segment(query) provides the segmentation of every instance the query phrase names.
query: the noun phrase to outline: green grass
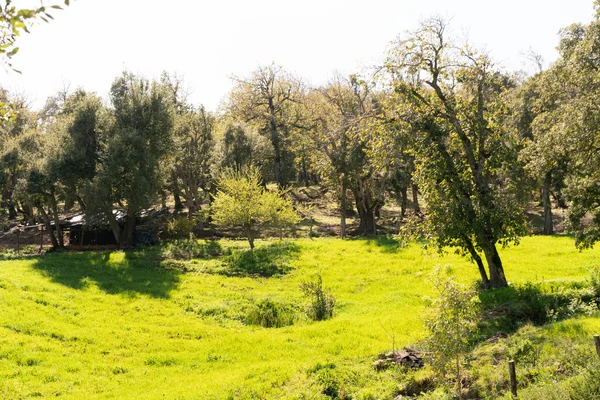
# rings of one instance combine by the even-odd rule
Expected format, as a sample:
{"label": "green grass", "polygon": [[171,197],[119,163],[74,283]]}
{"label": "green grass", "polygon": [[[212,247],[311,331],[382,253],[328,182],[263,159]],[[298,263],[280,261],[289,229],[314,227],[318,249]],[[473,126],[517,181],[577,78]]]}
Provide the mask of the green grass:
{"label": "green grass", "polygon": [[[414,245],[402,249],[394,240],[384,239],[342,241],[335,239],[299,240],[286,257],[285,267],[268,277],[255,273],[241,274],[235,257],[226,254],[221,257],[186,261],[189,273],[161,267],[159,255],[154,249],[143,252],[114,252],[51,254],[46,256],[0,261],[0,398],[139,399],[326,398],[321,393],[351,394],[355,398],[391,398],[398,386],[397,372],[374,373],[370,365],[377,354],[392,347],[392,335],[396,348],[423,339],[422,316],[433,293],[428,277],[438,264],[467,284],[477,279],[477,267],[457,255],[439,256]],[[524,238],[520,246],[501,250],[508,278],[512,283],[574,281],[589,277],[589,269],[599,264],[599,250],[577,252],[570,237]],[[302,282],[319,273],[337,299],[334,318],[320,323],[301,318],[289,327],[267,328],[243,323],[248,308],[264,300],[298,307],[306,304],[299,287]],[[223,248],[244,246],[243,242],[223,242]],[[227,274],[228,264],[238,268]]]}

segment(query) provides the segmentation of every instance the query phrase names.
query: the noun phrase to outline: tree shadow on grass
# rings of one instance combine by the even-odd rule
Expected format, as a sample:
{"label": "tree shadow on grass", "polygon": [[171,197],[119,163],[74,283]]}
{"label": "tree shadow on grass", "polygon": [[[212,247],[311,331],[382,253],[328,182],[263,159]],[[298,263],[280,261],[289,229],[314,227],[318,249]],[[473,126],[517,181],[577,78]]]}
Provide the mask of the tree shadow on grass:
{"label": "tree shadow on grass", "polygon": [[356,239],[359,240],[366,240],[367,243],[379,247],[382,253],[397,253],[398,249],[402,247],[401,242],[396,239],[389,236],[375,236],[365,239]]}
{"label": "tree shadow on grass", "polygon": [[223,275],[234,276],[269,277],[286,274],[293,268],[290,263],[291,260],[297,258],[300,252],[300,248],[296,243],[290,242],[277,242],[253,250],[235,251],[230,255],[225,257],[223,265],[213,272]]}
{"label": "tree shadow on grass", "polygon": [[480,328],[483,335],[490,335],[500,331],[507,333],[512,333],[525,324],[530,323],[538,326],[553,321],[558,321],[586,314],[597,301],[592,292],[586,289],[584,282],[563,282],[559,284],[549,283],[545,284],[535,283],[527,283],[500,289],[482,291],[479,295],[483,314],[483,318]]}
{"label": "tree shadow on grass", "polygon": [[131,295],[140,294],[158,298],[168,298],[171,292],[177,285],[180,279],[180,275],[177,271],[161,268],[159,253],[153,249],[139,251],[123,252],[105,252],[53,253],[34,258],[33,268],[39,271],[53,281],[75,289],[83,289],[89,285],[95,284],[101,290],[109,294],[127,294]]}

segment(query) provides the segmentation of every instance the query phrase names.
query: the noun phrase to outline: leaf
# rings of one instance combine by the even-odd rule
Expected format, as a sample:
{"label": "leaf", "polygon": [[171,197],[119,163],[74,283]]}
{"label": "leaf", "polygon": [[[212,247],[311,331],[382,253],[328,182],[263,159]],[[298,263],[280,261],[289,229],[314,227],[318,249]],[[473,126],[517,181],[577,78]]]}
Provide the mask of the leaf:
{"label": "leaf", "polygon": [[11,50],[11,51],[7,53],[7,56],[10,57],[14,56],[19,50],[19,49],[20,48],[16,47]]}
{"label": "leaf", "polygon": [[64,3],[67,7],[68,6],[70,5],[70,0],[65,0]]}

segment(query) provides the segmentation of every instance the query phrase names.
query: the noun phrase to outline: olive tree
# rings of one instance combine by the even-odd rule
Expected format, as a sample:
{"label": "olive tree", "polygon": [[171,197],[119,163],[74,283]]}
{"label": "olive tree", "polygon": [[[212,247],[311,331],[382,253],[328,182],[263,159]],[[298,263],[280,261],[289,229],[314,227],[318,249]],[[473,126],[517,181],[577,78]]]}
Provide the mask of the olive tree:
{"label": "olive tree", "polygon": [[[87,187],[85,199],[87,214],[103,214],[107,219],[117,242],[122,247],[130,247],[133,243],[136,217],[141,210],[151,205],[155,199],[161,182],[160,169],[160,161],[164,159],[172,145],[173,117],[174,111],[173,103],[164,85],[141,78],[130,73],[124,73],[113,82],[110,94],[112,109],[112,125],[108,130],[101,150],[94,178]],[[124,208],[125,218],[124,229],[120,227],[115,215],[117,207]]]}

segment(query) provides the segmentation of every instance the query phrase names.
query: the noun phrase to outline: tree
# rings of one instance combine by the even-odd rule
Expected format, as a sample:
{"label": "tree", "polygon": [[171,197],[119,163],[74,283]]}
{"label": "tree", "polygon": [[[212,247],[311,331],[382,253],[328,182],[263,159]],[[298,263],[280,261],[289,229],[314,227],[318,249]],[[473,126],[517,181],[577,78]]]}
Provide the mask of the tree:
{"label": "tree", "polygon": [[560,57],[552,67],[544,73],[542,78],[545,82],[541,104],[545,100],[550,106],[540,107],[540,111],[532,121],[532,125],[537,134],[529,143],[525,150],[532,168],[549,171],[558,167],[564,168],[565,180],[564,193],[569,206],[568,213],[569,228],[576,234],[576,245],[581,248],[590,247],[600,239],[600,191],[597,183],[600,179],[600,164],[598,156],[600,136],[600,111],[597,106],[600,102],[600,79],[598,75],[600,68],[600,3],[596,0],[595,5],[597,12],[595,19],[587,26],[576,24],[562,30],[559,48]]}
{"label": "tree", "polygon": [[383,204],[384,181],[372,163],[367,153],[368,142],[373,139],[368,121],[375,114],[374,99],[370,84],[355,74],[347,78],[336,76],[331,83],[311,93],[306,101],[313,124],[309,134],[315,151],[313,168],[317,168],[339,195],[341,223],[341,234],[344,238],[346,228],[345,215],[348,205],[347,191],[352,192],[360,220],[359,231],[364,234],[374,234],[376,229],[375,222],[376,214]]}
{"label": "tree", "polygon": [[430,332],[427,342],[432,367],[442,382],[453,381],[455,385],[455,394],[458,398],[462,398],[462,371],[464,367],[465,356],[471,349],[473,336],[477,328],[478,316],[478,300],[474,291],[466,289],[458,284],[451,278],[441,279],[437,270],[438,275],[434,280],[434,285],[439,295],[432,310],[425,320],[425,324]]}
{"label": "tree", "polygon": [[541,188],[540,193],[544,211],[544,219],[543,234],[550,235],[554,233],[552,209],[552,195],[560,207],[566,208],[563,194],[565,174],[567,169],[568,161],[564,148],[557,143],[556,127],[561,125],[556,113],[561,98],[565,97],[564,86],[559,84],[564,73],[559,66],[555,65],[550,71],[542,71],[530,78],[515,90],[511,100],[511,111],[513,123],[526,144],[524,148],[520,153],[520,158],[524,161],[526,170],[535,183],[537,188]]}
{"label": "tree", "polygon": [[253,249],[255,240],[262,230],[268,227],[282,227],[292,225],[298,222],[298,217],[290,201],[283,196],[283,192],[279,189],[275,190],[266,189],[261,183],[261,174],[259,169],[255,167],[249,167],[238,171],[230,169],[223,173],[217,184],[217,193],[214,198],[211,207],[213,220],[217,225],[240,230],[243,236],[247,238],[251,249]]}
{"label": "tree", "polygon": [[270,142],[250,127],[242,124],[225,120],[220,122],[220,133],[215,144],[215,166],[222,170],[229,168],[235,170],[239,170],[252,165],[259,168],[264,168],[264,164],[270,153]]}
{"label": "tree", "polygon": [[9,218],[17,218],[18,203],[12,197],[18,181],[26,175],[27,165],[25,161],[27,157],[25,149],[22,146],[22,142],[25,137],[30,136],[31,131],[37,129],[37,119],[35,113],[30,110],[24,97],[10,93],[6,90],[0,88],[0,102],[6,105],[7,109],[11,110],[12,117],[9,119],[0,119],[0,195],[2,196],[1,205],[8,210]]}
{"label": "tree", "polygon": [[[446,22],[440,18],[430,18],[404,40],[397,42],[390,53],[386,66],[392,76],[394,90],[405,99],[394,111],[399,122],[404,122],[415,135],[416,171],[417,181],[427,204],[427,217],[424,228],[440,249],[446,246],[457,246],[469,254],[477,264],[483,285],[494,288],[508,286],[498,249],[497,244],[517,243],[520,236],[526,233],[524,215],[524,196],[521,190],[522,168],[517,162],[517,136],[514,131],[506,129],[505,119],[507,113],[504,96],[514,84],[510,78],[494,70],[492,62],[487,55],[477,53],[467,45],[459,47],[447,41]],[[489,277],[482,260],[480,250],[486,259]]]}
{"label": "tree", "polygon": [[213,137],[215,126],[215,118],[201,106],[195,110],[190,107],[185,111],[176,115],[175,119],[174,140],[174,159],[173,168],[177,186],[181,191],[188,209],[188,218],[192,219],[196,211],[200,209],[202,201],[202,197],[209,193],[212,182],[211,170],[212,164]]}
{"label": "tree", "polygon": [[228,109],[232,116],[255,127],[264,136],[270,140],[272,147],[273,155],[274,178],[281,188],[290,180],[293,173],[293,156],[288,147],[288,140],[293,129],[303,129],[302,121],[303,117],[300,107],[304,90],[304,86],[301,80],[284,71],[282,67],[273,64],[265,67],[261,67],[253,73],[249,79],[235,78],[236,85],[230,94]]}
{"label": "tree", "polygon": [[[110,94],[112,105],[112,126],[108,129],[105,142],[102,147],[94,178],[87,186],[85,200],[87,206],[86,213],[91,215],[101,213],[107,218],[116,240],[123,247],[130,247],[133,243],[136,217],[141,210],[150,206],[156,197],[161,182],[160,169],[160,162],[172,147],[173,116],[174,112],[173,103],[165,86],[125,72],[113,82]],[[117,205],[125,209],[125,224],[122,230],[116,218]]]}

